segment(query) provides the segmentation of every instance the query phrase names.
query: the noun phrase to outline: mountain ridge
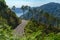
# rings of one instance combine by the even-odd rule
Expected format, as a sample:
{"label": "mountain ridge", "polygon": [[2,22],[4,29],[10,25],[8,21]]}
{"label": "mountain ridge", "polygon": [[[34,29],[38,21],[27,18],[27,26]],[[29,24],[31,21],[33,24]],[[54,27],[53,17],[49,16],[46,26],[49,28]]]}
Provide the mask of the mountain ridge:
{"label": "mountain ridge", "polygon": [[[34,9],[38,9],[38,11],[40,10],[44,10],[42,11],[47,12],[55,17],[60,18],[60,10],[59,12],[60,8],[60,4],[58,3],[51,2],[46,4],[45,4],[39,7],[32,8]],[[30,13],[29,12],[25,14],[21,16],[19,17],[24,19],[23,16],[25,15],[26,19],[27,18],[29,17],[27,15],[28,13],[31,18],[32,14],[31,16],[32,13],[29,14]],[[36,14],[36,13],[35,12],[35,14]]]}

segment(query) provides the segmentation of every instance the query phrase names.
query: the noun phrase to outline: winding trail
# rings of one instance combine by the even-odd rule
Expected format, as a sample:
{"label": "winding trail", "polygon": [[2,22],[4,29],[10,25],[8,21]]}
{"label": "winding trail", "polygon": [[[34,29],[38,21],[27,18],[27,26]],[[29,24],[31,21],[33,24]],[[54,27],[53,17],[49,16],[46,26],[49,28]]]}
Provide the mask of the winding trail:
{"label": "winding trail", "polygon": [[26,25],[28,22],[27,20],[22,20],[22,23],[20,25],[19,24],[15,30],[14,28],[14,34],[16,35],[23,36],[24,34],[24,29]]}

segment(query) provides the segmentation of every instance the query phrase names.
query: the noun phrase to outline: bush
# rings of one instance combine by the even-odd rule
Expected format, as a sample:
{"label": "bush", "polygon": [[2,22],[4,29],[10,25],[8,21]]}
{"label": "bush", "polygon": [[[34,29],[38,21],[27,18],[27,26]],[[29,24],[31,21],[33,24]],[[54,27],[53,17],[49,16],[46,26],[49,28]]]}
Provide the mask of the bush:
{"label": "bush", "polygon": [[54,34],[55,33],[51,33],[42,37],[42,32],[43,31],[39,30],[35,32],[31,33],[31,35],[27,35],[26,37],[26,35],[22,37],[19,36],[19,37],[13,34],[11,28],[6,24],[1,24],[0,27],[0,40],[60,40],[60,33]]}

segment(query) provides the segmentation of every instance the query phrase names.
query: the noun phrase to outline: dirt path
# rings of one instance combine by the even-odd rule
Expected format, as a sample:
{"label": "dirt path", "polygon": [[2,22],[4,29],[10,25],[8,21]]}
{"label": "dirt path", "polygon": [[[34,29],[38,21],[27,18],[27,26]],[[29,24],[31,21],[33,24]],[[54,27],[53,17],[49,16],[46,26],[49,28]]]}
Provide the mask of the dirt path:
{"label": "dirt path", "polygon": [[14,34],[18,35],[23,36],[24,32],[24,28],[28,22],[29,21],[23,20],[22,19],[22,23],[20,25],[19,24],[15,30],[14,28]]}

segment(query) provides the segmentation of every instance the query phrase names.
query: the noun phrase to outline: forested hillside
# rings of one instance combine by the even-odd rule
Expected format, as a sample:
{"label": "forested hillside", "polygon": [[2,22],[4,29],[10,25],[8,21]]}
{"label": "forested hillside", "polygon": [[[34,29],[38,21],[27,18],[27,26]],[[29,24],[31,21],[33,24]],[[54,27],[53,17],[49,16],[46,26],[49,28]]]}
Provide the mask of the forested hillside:
{"label": "forested hillside", "polygon": [[[59,17],[60,11],[59,11],[60,9],[59,9],[60,4],[57,3],[49,3],[42,6],[41,7],[36,7],[34,8],[34,7],[33,8],[32,7],[28,7],[27,10],[29,11],[27,13],[24,13],[24,11],[26,7],[25,8],[23,7],[22,11],[23,10],[23,15],[20,18],[25,19],[25,20],[29,20],[29,22],[27,24],[25,28],[25,34],[27,37],[31,37],[33,40],[55,40],[55,39],[50,39],[48,38],[49,37],[49,34],[51,36],[50,33],[52,33],[53,35],[56,35],[57,34],[60,33],[60,17]],[[47,36],[47,38],[45,39],[45,36]],[[39,34],[41,32],[41,34]],[[31,36],[33,36],[32,38]],[[59,40],[58,38],[57,40]],[[51,6],[53,6],[51,7]],[[53,37],[52,37],[53,38]],[[34,38],[34,39],[33,38]],[[48,38],[48,39],[47,38]]]}
{"label": "forested hillside", "polygon": [[21,23],[20,20],[16,15],[16,14],[9,9],[4,0],[0,0],[0,25],[1,23],[5,24],[3,23],[10,25],[8,26],[12,26],[12,28],[14,28]]}
{"label": "forested hillside", "polygon": [[[57,3],[48,3],[48,4],[43,5],[39,7],[27,7],[26,5],[25,7],[22,7],[23,9],[22,10],[25,10],[26,9],[29,11],[27,13],[24,13],[24,11],[23,11],[24,14],[20,18],[25,19],[25,20],[30,20],[30,23],[27,24],[27,26],[26,26],[26,31],[27,29],[34,30],[35,27],[36,25],[36,29],[35,30],[38,29],[41,25],[44,25],[44,26],[42,26],[44,28],[43,30],[46,29],[45,31],[50,30],[47,33],[52,31],[52,32],[60,32],[60,17],[59,17],[59,14],[60,14],[59,7],[60,7],[60,4]],[[33,21],[32,23],[31,21]],[[45,28],[45,26],[47,27]],[[35,20],[33,21],[33,20]],[[34,22],[34,21],[36,21]],[[51,6],[52,6],[52,7]],[[36,23],[35,22],[36,22]],[[35,23],[35,24],[34,24]],[[38,28],[37,28],[38,27]],[[31,29],[30,28],[31,28]],[[33,31],[32,32],[33,32]]]}
{"label": "forested hillside", "polygon": [[[51,2],[49,3],[48,3],[38,7],[28,7],[27,10],[29,11],[27,13],[23,13],[25,14],[20,17],[20,18],[25,19],[30,19],[33,15],[34,13],[34,18],[37,18],[38,14],[39,11],[44,10],[42,11],[47,12],[55,17],[60,18],[60,4],[59,3]],[[23,7],[23,10],[27,8],[25,7],[24,9]],[[51,8],[51,6],[52,6],[52,7]]]}
{"label": "forested hillside", "polygon": [[[34,18],[35,16],[33,15],[33,16],[27,24],[25,28],[25,34],[27,37],[31,37],[33,40],[60,40],[60,39],[55,39],[54,35],[56,35],[57,34],[60,33],[60,19],[53,16],[53,15],[49,14],[49,13],[42,10],[42,11],[41,11],[37,13],[38,14],[38,17],[37,18]],[[32,35],[33,37],[31,37]],[[51,36],[49,37],[49,36]],[[40,15],[39,15],[40,14]],[[51,38],[50,38],[51,37]],[[60,37],[59,38],[60,38]]]}

